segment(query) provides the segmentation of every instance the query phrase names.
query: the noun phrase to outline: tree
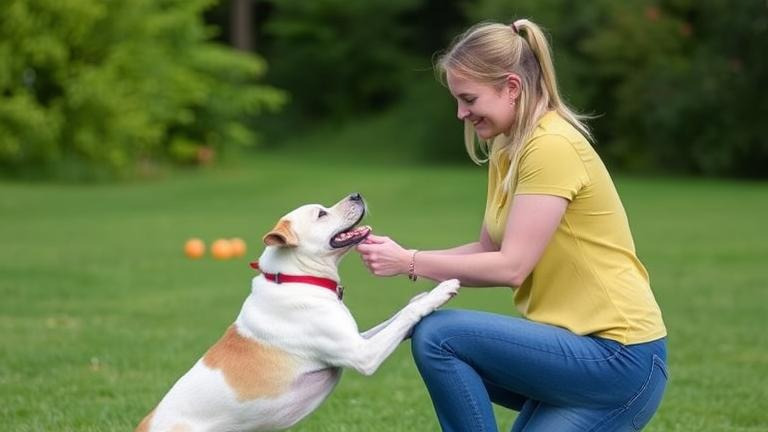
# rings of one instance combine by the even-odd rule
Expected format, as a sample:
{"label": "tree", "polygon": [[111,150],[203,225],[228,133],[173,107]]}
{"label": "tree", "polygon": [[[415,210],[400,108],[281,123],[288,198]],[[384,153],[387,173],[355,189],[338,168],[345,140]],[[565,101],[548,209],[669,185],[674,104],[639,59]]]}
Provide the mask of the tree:
{"label": "tree", "polygon": [[552,38],[556,67],[564,95],[579,109],[601,115],[592,122],[601,153],[617,166],[644,171],[657,170],[714,175],[768,177],[768,142],[760,124],[768,109],[765,85],[768,80],[768,58],[764,55],[768,41],[768,5],[763,1],[726,2],[715,0],[642,0],[627,2],[608,0],[577,2],[558,0],[482,0],[466,11],[470,20],[495,19],[508,22],[515,18],[527,17],[549,29]]}
{"label": "tree", "polygon": [[255,143],[257,134],[243,121],[264,111],[277,109],[285,99],[283,92],[257,83],[266,70],[261,58],[208,42],[212,30],[204,26],[200,17],[209,0],[115,0],[108,2],[97,0],[7,0],[0,3],[0,164],[6,173],[37,172],[61,174],[66,166],[89,167],[89,173],[129,174],[140,161],[202,162],[214,152]]}

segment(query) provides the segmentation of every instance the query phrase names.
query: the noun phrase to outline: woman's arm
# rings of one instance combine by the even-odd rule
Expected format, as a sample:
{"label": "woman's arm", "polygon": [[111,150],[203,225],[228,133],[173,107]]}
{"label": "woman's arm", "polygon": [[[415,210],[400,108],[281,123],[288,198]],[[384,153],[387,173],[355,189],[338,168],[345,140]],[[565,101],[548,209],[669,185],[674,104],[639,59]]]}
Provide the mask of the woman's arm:
{"label": "woman's arm", "polygon": [[491,240],[484,223],[482,227],[479,241],[443,250],[438,250],[420,251],[419,255],[431,254],[440,255],[462,255],[494,251],[498,249]]}
{"label": "woman's arm", "polygon": [[[544,251],[561,220],[569,201],[560,197],[549,195],[517,195],[510,208],[505,233],[500,250],[488,252],[484,251],[460,255],[450,254],[417,253],[414,268],[416,275],[439,281],[457,277],[464,286],[519,286],[528,276]],[[375,236],[370,244],[362,244],[357,247],[370,270],[376,275],[385,276],[408,273],[412,252],[404,249],[388,238]]]}

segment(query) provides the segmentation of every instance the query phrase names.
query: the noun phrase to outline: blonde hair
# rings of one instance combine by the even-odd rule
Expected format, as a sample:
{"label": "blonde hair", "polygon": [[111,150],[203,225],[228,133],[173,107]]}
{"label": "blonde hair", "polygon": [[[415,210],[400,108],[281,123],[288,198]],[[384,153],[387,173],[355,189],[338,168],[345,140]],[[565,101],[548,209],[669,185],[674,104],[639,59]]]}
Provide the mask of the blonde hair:
{"label": "blonde hair", "polygon": [[[470,28],[454,40],[447,51],[437,59],[436,68],[444,84],[447,71],[471,80],[492,85],[498,89],[504,88],[509,73],[517,74],[521,80],[521,93],[516,105],[515,123],[508,138],[501,134],[493,139],[490,143],[479,138],[471,122],[465,119],[465,144],[470,158],[478,165],[488,161],[489,154],[493,152],[507,153],[510,161],[510,168],[504,182],[504,188],[507,192],[516,181],[517,165],[523,146],[535,129],[538,121],[547,111],[555,111],[592,142],[592,136],[588,128],[583,122],[587,117],[576,113],[564,103],[559,93],[548,41],[541,27],[526,19],[520,19],[509,25],[494,23],[480,23]],[[478,150],[483,152],[482,156],[478,155]]]}

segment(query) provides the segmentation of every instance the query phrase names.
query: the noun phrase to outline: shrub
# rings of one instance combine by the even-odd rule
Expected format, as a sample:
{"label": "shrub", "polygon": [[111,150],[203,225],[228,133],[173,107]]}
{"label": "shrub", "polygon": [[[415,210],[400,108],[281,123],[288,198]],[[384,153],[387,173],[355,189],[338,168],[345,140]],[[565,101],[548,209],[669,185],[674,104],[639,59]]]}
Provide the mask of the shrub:
{"label": "shrub", "polygon": [[206,0],[114,0],[107,2],[96,0],[6,0],[0,3],[0,164],[6,173],[26,173],[61,174],[66,166],[88,167],[90,172],[127,174],[143,161],[166,161],[193,163],[207,160],[207,155],[233,147],[255,144],[257,136],[244,120],[265,110],[276,110],[284,101],[284,93],[257,83],[266,70],[262,59],[209,42],[213,30],[202,24],[201,13],[210,2]]}
{"label": "shrub", "polygon": [[713,0],[646,0],[627,2],[600,0],[579,3],[560,0],[483,0],[466,10],[470,20],[495,19],[508,22],[514,18],[528,17],[547,28],[552,38],[556,67],[563,92],[576,108],[601,116],[592,122],[602,154],[614,164],[624,168],[646,171],[662,170],[683,173],[759,177],[768,177],[768,140],[762,130],[762,119],[768,111],[768,99],[764,95],[764,84],[768,79],[768,58],[764,55],[768,41],[768,9],[763,1],[726,2]]}
{"label": "shrub", "polygon": [[362,2],[339,0],[316,0],[304,2],[289,0],[274,0],[274,9],[265,25],[266,41],[266,54],[273,66],[269,75],[270,82],[282,87],[291,89],[293,115],[300,120],[337,120],[366,111],[385,107],[399,96],[411,53],[403,46],[410,29],[400,21],[417,6],[417,0],[373,0]]}

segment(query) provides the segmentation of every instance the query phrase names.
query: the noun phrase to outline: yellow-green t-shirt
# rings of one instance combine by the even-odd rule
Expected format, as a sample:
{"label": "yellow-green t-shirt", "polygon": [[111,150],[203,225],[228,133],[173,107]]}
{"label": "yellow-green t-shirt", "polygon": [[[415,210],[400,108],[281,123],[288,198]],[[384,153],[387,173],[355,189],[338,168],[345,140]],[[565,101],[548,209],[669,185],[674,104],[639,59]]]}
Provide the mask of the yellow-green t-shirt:
{"label": "yellow-green t-shirt", "polygon": [[590,334],[630,344],[652,341],[667,335],[661,314],[650,287],[648,273],[637,257],[626,214],[614,185],[603,163],[588,141],[569,123],[552,110],[542,117],[528,142],[524,145],[519,161],[517,182],[513,191],[503,192],[503,183],[510,165],[507,155],[492,149],[489,161],[488,196],[484,222],[491,238],[498,246],[502,242],[510,203],[515,195],[528,194],[556,195],[570,200],[565,213],[554,235],[532,272],[515,292],[515,304],[523,316],[534,321],[560,326],[580,335]]}

